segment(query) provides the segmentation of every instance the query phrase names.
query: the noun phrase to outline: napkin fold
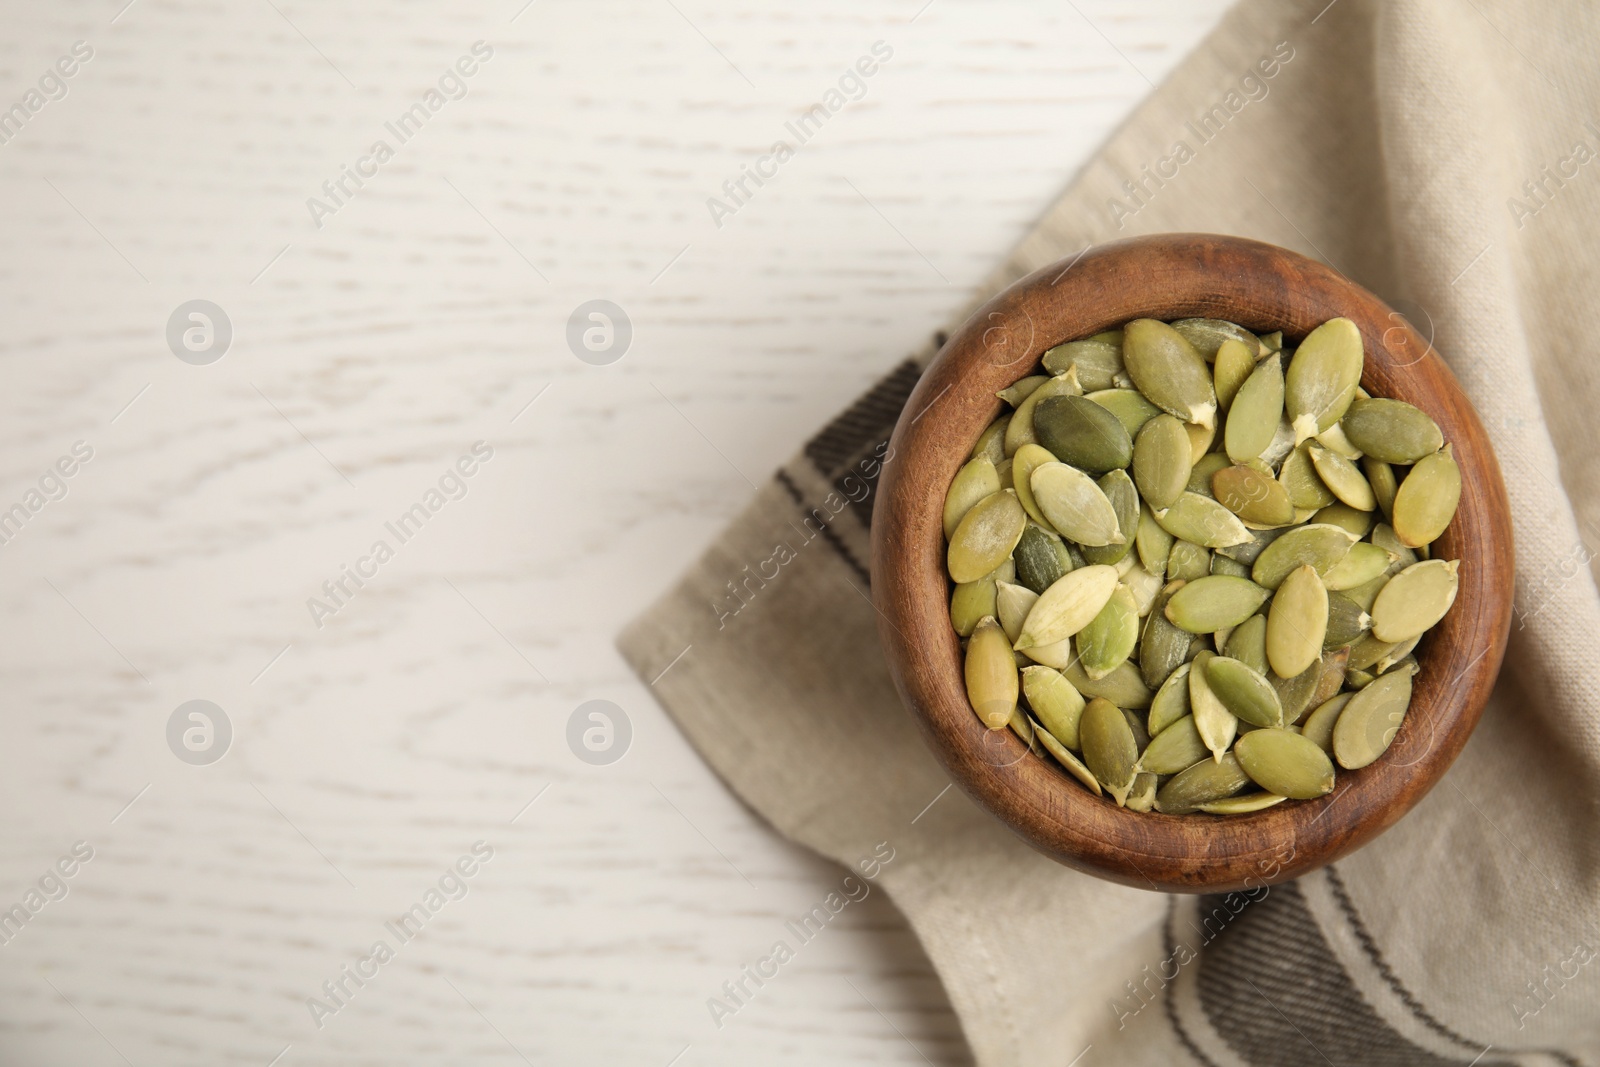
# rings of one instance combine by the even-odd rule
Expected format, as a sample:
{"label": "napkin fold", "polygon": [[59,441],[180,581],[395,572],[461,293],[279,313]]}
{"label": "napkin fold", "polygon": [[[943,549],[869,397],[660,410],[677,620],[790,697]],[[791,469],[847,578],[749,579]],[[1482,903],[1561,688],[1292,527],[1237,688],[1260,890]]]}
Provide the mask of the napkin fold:
{"label": "napkin fold", "polygon": [[1517,545],[1516,616],[1507,663],[1478,730],[1445,779],[1398,825],[1358,853],[1300,880],[1247,894],[1182,898],[1108,884],[1041,857],[951,786],[898,701],[879,649],[868,577],[870,509],[894,422],[940,334],[804,444],[671,592],[621,635],[619,646],[709,764],[781,833],[847,866],[887,840],[896,852],[878,879],[925,944],[980,1064],[1148,1063],[1262,1066],[1600,1064],[1600,834],[1600,608],[1593,559],[1600,546],[1600,363],[1595,357],[1600,251],[1600,79],[1595,66],[1600,10],[1586,3],[1441,0],[1244,1],[1108,143],[950,324],[1017,277],[1110,238],[1175,230],[1230,232],[1276,243],[1322,260],[1384,298],[1436,344],[1478,409],[1494,443],[1510,492]]}

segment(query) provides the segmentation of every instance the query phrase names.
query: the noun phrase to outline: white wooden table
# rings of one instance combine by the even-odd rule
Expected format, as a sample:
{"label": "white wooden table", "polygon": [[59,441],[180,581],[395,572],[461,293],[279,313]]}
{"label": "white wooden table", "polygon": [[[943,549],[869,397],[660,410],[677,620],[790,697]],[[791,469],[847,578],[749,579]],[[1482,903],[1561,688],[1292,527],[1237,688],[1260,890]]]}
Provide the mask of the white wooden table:
{"label": "white wooden table", "polygon": [[[913,0],[775,6],[758,0],[405,4],[243,0],[97,0],[76,5],[7,3],[0,40],[0,108],[21,102],[1,145],[0,511],[15,506],[0,549],[0,662],[5,680],[0,873],[0,943],[0,1062],[22,1064],[963,1063],[966,1053],[943,992],[903,921],[878,893],[850,909],[720,1030],[705,1002],[837,884],[842,872],[780,839],[721,786],[614,652],[612,635],[659,594],[802,438],[937,328],[1136,101],[1216,22],[1226,0],[987,4]],[[626,758],[594,767],[568,748],[568,717],[588,699],[613,700],[632,722]],[[633,339],[620,361],[591,366],[567,348],[567,317],[594,298],[625,309]],[[762,157],[879,40],[893,54],[781,166]],[[226,354],[197,334],[187,363],[168,346],[167,319],[190,300],[212,300],[232,324]],[[409,942],[389,928],[481,840],[494,853],[437,909]],[[221,732],[168,745],[174,709],[197,698],[221,707],[233,734],[220,760]],[[717,224],[706,200],[757,165],[775,174]],[[493,454],[428,510],[429,492],[478,441]],[[404,541],[386,527],[420,501],[425,517]],[[420,102],[406,140],[386,128]],[[394,958],[363,963],[382,939]]]}

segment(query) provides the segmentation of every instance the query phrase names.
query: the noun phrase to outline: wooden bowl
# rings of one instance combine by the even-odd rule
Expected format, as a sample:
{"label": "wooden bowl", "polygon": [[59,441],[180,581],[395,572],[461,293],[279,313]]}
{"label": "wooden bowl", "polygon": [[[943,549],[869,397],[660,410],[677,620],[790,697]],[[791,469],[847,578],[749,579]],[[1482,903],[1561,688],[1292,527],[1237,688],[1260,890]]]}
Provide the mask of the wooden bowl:
{"label": "wooden bowl", "polygon": [[[913,391],[894,432],[872,522],[872,586],[883,644],[895,683],[935,753],[966,792],[1037,849],[1074,868],[1135,887],[1190,892],[1251,888],[1297,877],[1358,848],[1398,820],[1434,785],[1460,752],[1481,714],[1504,654],[1512,611],[1512,530],[1502,477],[1485,430],[1452,374],[1427,341],[1379,299],[1328,267],[1281,248],[1241,238],[1202,234],[1165,234],[1111,243],[1033,273],[984,304],[946,343]],[[1290,801],[1254,814],[1223,817],[1131,812],[1089,792],[1049,758],[1032,755],[1010,730],[987,731],[967,701],[958,636],[952,631],[941,517],[946,491],[980,434],[1002,409],[995,392],[1033,372],[1044,350],[1143,318],[1212,317],[1299,341],[1310,329],[1339,315],[1359,326],[1367,350],[1362,385],[1374,395],[1400,398],[1430,413],[1454,448],[1464,481],[1458,514],[1434,548],[1436,558],[1461,559],[1459,594],[1453,608],[1416,649],[1420,669],[1408,715],[1388,752],[1367,769],[1339,772],[1335,791],[1314,801]]]}

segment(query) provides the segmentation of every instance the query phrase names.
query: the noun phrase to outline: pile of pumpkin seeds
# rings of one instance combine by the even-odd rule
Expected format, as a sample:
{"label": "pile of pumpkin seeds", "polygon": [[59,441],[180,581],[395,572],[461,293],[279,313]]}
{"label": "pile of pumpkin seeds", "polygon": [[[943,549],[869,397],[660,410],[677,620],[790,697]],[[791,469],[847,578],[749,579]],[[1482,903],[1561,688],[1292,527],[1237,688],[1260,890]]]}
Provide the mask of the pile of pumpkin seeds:
{"label": "pile of pumpkin seeds", "polygon": [[1449,611],[1457,592],[1459,562],[1433,558],[1430,547],[1454,517],[1461,490],[1460,471],[1434,420],[1415,406],[1362,390],[1363,343],[1355,323],[1335,317],[1290,348],[1279,332],[1259,336],[1225,320],[1143,320],[1044,352],[1041,370],[999,393],[1010,409],[987,427],[949,489],[943,512],[954,630],[964,639],[966,690],[975,712],[990,729],[1013,729],[1035,754],[1047,753],[1090,790],[1138,812],[1238,814],[1331,792],[1337,770],[1367,767],[1387,750],[1409,706],[1418,640]]}

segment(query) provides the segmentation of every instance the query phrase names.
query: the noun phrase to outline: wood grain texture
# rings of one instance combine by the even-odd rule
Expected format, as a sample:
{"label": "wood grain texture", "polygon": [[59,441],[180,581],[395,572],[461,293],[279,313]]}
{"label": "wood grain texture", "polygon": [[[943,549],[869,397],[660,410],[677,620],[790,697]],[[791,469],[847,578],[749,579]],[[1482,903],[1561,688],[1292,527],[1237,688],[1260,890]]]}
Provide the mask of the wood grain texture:
{"label": "wood grain texture", "polygon": [[[1435,784],[1461,750],[1482,711],[1505,651],[1512,613],[1512,532],[1500,469],[1481,423],[1443,361],[1399,315],[1334,270],[1283,249],[1246,239],[1198,234],[1169,234],[1112,243],[1035,272],[988,302],[950,339],[915,390],[892,438],[896,461],[885,469],[873,523],[873,592],[883,615],[880,630],[897,685],[935,752],[962,786],[1037,849],[1073,866],[1128,885],[1191,892],[1244,888],[1294,878],[1360,847],[1404,815]],[[1050,761],[1030,756],[1010,730],[991,734],[972,713],[962,682],[959,641],[950,626],[941,515],[946,489],[980,432],[1001,410],[994,392],[1030,372],[1044,349],[1146,316],[1168,320],[1193,316],[1223,318],[1265,333],[1278,328],[1295,341],[1329,318],[1343,315],[1358,323],[1367,352],[1362,384],[1372,393],[1408,401],[1433,415],[1460,464],[1465,487],[1457,516],[1435,547],[1437,557],[1463,560],[1456,606],[1416,649],[1421,670],[1407,717],[1388,752],[1368,769],[1341,772],[1334,793],[1314,801],[1286,803],[1256,814],[1226,818],[1133,813],[1091,795]]]}

